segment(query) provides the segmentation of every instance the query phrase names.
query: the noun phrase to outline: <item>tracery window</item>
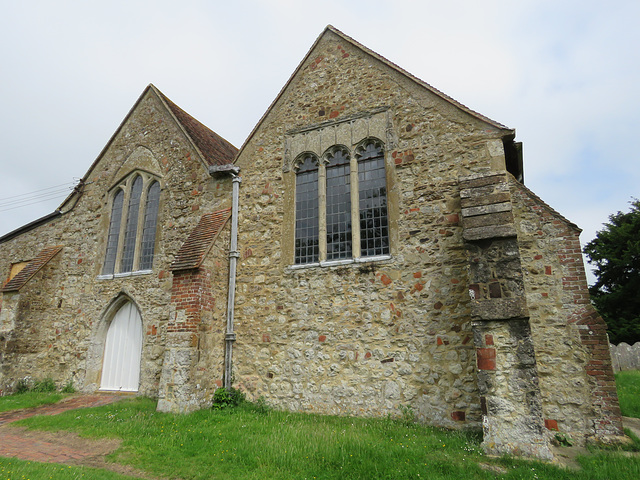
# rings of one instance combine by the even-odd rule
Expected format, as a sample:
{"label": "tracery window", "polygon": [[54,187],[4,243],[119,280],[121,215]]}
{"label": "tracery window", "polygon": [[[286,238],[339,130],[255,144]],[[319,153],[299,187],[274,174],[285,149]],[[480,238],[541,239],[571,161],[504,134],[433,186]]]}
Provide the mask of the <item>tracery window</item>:
{"label": "tracery window", "polygon": [[111,207],[111,215],[107,237],[105,257],[103,265],[102,275],[108,276],[150,270],[153,264],[158,211],[159,211],[160,183],[153,177],[145,173],[134,173],[113,189]]}
{"label": "tracery window", "polygon": [[327,260],[352,258],[352,239],[350,171],[350,157],[346,148],[336,147],[326,155],[327,162],[326,169],[326,200]]}
{"label": "tracery window", "polygon": [[318,190],[318,158],[312,155],[306,155],[299,165],[296,180],[296,208],[295,241],[295,256],[297,264],[313,263],[318,261],[319,257]]}
{"label": "tracery window", "polygon": [[360,229],[361,257],[390,254],[387,203],[386,177],[383,151],[381,145],[374,142],[370,142],[362,146],[358,153],[359,212],[360,220]]}
{"label": "tracery window", "polygon": [[347,147],[340,145],[333,146],[324,153],[321,161],[312,153],[301,154],[295,163],[296,175],[296,201],[295,248],[294,261],[296,265],[350,261],[390,255],[385,162],[382,143],[376,139],[368,139],[355,149],[355,159]]}

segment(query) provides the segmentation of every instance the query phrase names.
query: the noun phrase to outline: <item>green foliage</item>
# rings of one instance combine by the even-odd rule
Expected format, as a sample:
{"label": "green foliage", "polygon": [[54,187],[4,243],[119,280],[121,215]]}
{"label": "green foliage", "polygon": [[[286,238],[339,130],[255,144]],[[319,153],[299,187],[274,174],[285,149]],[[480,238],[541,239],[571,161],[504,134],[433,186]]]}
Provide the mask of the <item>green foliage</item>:
{"label": "green foliage", "polygon": [[0,412],[37,407],[37,406],[56,403],[62,399],[65,395],[58,393],[50,393],[28,392],[1,397],[0,398]]}
{"label": "green foliage", "polygon": [[410,426],[416,423],[416,417],[414,409],[409,405],[399,405],[399,409],[401,413],[399,421],[406,426]]}
{"label": "green foliage", "polygon": [[236,407],[246,401],[244,393],[237,389],[233,388],[233,387],[227,390],[224,386],[216,390],[214,394],[212,408],[216,410],[223,409],[229,407]]}
{"label": "green foliage", "polygon": [[49,393],[56,392],[57,388],[55,383],[52,378],[49,377],[42,380],[34,381],[33,388],[32,386],[31,391],[41,393]]}
{"label": "green foliage", "polygon": [[564,433],[556,433],[554,437],[560,446],[570,447],[574,445],[574,443],[570,436]]}
{"label": "green foliage", "polygon": [[630,371],[622,371],[615,374],[618,396],[621,410],[623,416],[640,418],[640,371],[636,370],[632,370]]}
{"label": "green foliage", "polygon": [[633,344],[640,340],[640,200],[635,199],[631,203],[631,210],[626,213],[619,212],[609,217],[610,222],[605,224],[603,229],[597,232],[596,238],[587,244],[584,250],[590,264],[595,266],[596,283],[589,289],[593,303],[609,327],[610,340],[615,344],[622,342]]}
{"label": "green foliage", "polygon": [[62,388],[61,393],[71,394],[76,392],[76,390],[74,386],[72,381],[71,380]]}
{"label": "green foliage", "polygon": [[12,458],[6,458],[0,457],[0,479],[42,479],[73,480],[83,478],[94,480],[132,480],[137,477],[124,476],[110,471],[86,467],[71,466],[51,463],[39,463],[31,461],[25,461]]}
{"label": "green foliage", "polygon": [[[21,421],[21,425],[33,428],[52,430],[71,430],[90,437],[118,437],[123,439],[121,446],[108,460],[130,465],[143,470],[151,477],[197,480],[213,478],[262,479],[314,478],[319,479],[460,479],[552,479],[575,480],[640,478],[640,457],[624,458],[617,452],[600,452],[578,459],[585,469],[578,471],[566,470],[553,465],[510,458],[488,458],[483,455],[480,447],[481,437],[476,433],[444,431],[415,424],[406,427],[401,421],[376,418],[359,418],[327,416],[269,410],[267,415],[259,413],[249,401],[225,410],[202,410],[186,415],[156,413],[156,403],[150,399],[134,398],[106,406],[72,411],[53,416],[37,416]],[[49,478],[35,475],[30,478]]]}
{"label": "green foliage", "polygon": [[24,378],[19,380],[18,381],[15,388],[15,393],[17,394],[21,394],[29,392],[31,389],[31,385],[28,378]]}

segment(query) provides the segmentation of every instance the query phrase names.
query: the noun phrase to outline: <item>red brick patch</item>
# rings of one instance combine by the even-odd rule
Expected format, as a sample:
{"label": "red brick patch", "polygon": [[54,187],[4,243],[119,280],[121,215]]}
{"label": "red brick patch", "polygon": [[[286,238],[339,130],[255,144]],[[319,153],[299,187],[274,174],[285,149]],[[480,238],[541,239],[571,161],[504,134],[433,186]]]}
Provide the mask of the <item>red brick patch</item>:
{"label": "red brick patch", "polygon": [[453,411],[451,414],[451,416],[452,420],[457,421],[465,421],[466,419],[466,413],[463,411]]}
{"label": "red brick patch", "polygon": [[477,360],[477,365],[479,370],[496,370],[496,348],[476,348]]}
{"label": "red brick patch", "polygon": [[550,430],[554,430],[558,431],[559,429],[557,424],[557,420],[550,419],[544,419],[545,427]]}

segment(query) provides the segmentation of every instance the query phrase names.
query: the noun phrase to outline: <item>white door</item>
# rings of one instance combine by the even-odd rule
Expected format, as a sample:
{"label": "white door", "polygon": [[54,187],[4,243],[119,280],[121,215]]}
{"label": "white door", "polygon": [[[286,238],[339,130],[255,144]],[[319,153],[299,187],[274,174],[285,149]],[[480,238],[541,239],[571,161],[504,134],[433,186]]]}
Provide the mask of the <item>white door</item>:
{"label": "white door", "polygon": [[139,383],[142,342],[142,322],[138,310],[132,303],[128,302],[117,311],[109,327],[106,339],[103,361],[101,384],[100,390],[138,391]]}

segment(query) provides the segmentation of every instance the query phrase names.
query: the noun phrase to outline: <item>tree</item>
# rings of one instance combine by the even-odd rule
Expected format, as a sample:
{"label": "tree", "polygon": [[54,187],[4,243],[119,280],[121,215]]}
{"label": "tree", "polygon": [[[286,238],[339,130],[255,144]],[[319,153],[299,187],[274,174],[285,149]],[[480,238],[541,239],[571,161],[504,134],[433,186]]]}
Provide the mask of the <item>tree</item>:
{"label": "tree", "polygon": [[603,229],[597,232],[596,238],[587,244],[584,250],[590,264],[595,266],[596,283],[589,289],[594,305],[608,325],[610,339],[613,344],[624,342],[631,344],[640,341],[640,200],[634,199],[631,203],[631,210],[627,213],[619,212],[610,216]]}

